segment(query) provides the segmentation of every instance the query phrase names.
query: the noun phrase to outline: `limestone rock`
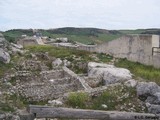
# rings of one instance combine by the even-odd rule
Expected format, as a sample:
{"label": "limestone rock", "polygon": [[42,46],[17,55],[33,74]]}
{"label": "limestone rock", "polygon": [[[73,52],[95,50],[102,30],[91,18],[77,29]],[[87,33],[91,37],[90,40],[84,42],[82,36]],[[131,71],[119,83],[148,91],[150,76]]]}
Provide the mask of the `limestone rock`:
{"label": "limestone rock", "polygon": [[102,78],[104,82],[106,85],[111,84],[117,83],[119,82],[123,82],[127,80],[130,80],[132,77],[132,75],[129,70],[122,68],[118,68],[112,65],[104,64],[100,63],[90,62],[88,65],[88,76],[91,77],[96,76],[98,78]]}
{"label": "limestone rock", "polygon": [[104,68],[113,68],[115,66],[106,64],[101,63],[91,62],[89,62],[88,65],[88,69],[95,68],[99,68],[97,67]]}
{"label": "limestone rock", "polygon": [[135,87],[137,85],[137,81],[133,79],[127,81],[123,84],[126,85],[128,87]]}
{"label": "limestone rock", "polygon": [[66,60],[63,60],[64,67],[65,66],[67,67],[71,65],[71,62],[65,59]]}
{"label": "limestone rock", "polygon": [[50,100],[47,102],[53,106],[62,106],[63,104],[61,101],[57,100]]}
{"label": "limestone rock", "polygon": [[136,88],[137,94],[138,96],[147,98],[149,96],[153,96],[155,93],[160,92],[160,88],[156,83],[152,82],[147,82],[149,83],[145,82],[139,82]]}
{"label": "limestone rock", "polygon": [[52,62],[53,69],[55,67],[61,66],[63,62],[60,58],[58,58]]}
{"label": "limestone rock", "polygon": [[22,49],[24,47],[22,45],[18,44],[11,43],[12,46],[18,49]]}
{"label": "limestone rock", "polygon": [[101,106],[106,109],[107,108],[109,107],[105,104],[102,104]]}
{"label": "limestone rock", "polygon": [[0,48],[0,61],[4,62],[5,63],[9,63],[10,61],[10,57],[9,53],[4,51],[4,50]]}
{"label": "limestone rock", "polygon": [[24,54],[24,51],[13,46],[11,46],[11,50],[13,54],[17,53]]}

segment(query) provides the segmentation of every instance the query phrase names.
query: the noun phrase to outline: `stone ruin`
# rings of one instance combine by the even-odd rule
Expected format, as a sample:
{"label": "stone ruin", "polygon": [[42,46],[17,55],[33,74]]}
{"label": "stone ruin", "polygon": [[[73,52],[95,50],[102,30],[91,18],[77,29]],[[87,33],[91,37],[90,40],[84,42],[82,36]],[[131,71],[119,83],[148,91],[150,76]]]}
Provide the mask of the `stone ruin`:
{"label": "stone ruin", "polygon": [[74,91],[83,90],[84,88],[78,79],[74,76],[73,76],[63,69],[58,70],[43,71],[38,75],[36,75],[32,73],[30,75],[24,76],[26,75],[20,76],[19,74],[19,78],[20,78],[15,87],[20,95],[28,99],[28,101],[44,101],[54,99],[56,99],[63,96],[66,93]]}

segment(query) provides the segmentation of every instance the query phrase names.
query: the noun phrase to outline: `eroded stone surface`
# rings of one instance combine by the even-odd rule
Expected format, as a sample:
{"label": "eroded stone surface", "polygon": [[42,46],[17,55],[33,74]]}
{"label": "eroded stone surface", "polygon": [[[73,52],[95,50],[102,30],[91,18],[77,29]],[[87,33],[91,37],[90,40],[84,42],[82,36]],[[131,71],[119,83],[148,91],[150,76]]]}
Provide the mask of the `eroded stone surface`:
{"label": "eroded stone surface", "polygon": [[88,65],[88,75],[89,77],[96,76],[98,78],[103,79],[103,80],[106,85],[111,84],[113,84],[119,82],[123,82],[127,80],[130,80],[132,77],[132,75],[129,70],[122,68],[118,68],[112,65],[98,63],[92,62],[91,61]]}

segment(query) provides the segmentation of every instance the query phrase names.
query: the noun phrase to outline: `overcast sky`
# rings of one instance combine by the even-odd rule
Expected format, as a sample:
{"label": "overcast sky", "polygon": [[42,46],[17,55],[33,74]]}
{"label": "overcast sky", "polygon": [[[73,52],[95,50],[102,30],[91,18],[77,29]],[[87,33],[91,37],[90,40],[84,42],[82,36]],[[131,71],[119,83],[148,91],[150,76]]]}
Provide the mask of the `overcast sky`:
{"label": "overcast sky", "polygon": [[45,29],[63,27],[92,27],[108,29],[126,29],[149,28],[160,28],[160,0],[0,0],[0,30],[5,30],[19,28],[41,28]]}

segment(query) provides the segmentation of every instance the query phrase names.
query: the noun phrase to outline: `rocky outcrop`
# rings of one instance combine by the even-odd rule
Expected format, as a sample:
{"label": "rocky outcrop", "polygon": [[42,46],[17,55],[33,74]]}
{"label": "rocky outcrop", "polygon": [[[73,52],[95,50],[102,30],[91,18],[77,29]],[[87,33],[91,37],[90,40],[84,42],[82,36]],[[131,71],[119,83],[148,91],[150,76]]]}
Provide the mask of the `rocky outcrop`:
{"label": "rocky outcrop", "polygon": [[146,103],[146,107],[147,107],[149,112],[151,113],[158,114],[160,113],[160,104],[159,106],[160,102],[160,85],[159,87],[156,83],[152,82],[147,82],[149,83],[145,82],[142,82],[138,83],[138,84],[136,88],[138,97],[143,101]]}
{"label": "rocky outcrop", "polygon": [[145,82],[139,82],[136,88],[137,92],[137,95],[140,97],[147,98],[149,96],[153,96],[156,92],[160,92],[160,88],[156,83],[152,82],[147,82],[149,83]]}
{"label": "rocky outcrop", "polygon": [[130,80],[132,77],[132,75],[129,70],[122,68],[118,68],[112,65],[97,63],[93,62],[89,62],[91,63],[88,63],[88,77],[96,76],[97,78],[102,79],[103,79],[103,80],[105,84],[105,85],[112,84],[120,82],[125,82],[123,81]]}
{"label": "rocky outcrop", "polygon": [[5,51],[1,48],[0,49],[0,61],[1,61],[5,63],[9,63],[10,61],[10,57],[9,53]]}

